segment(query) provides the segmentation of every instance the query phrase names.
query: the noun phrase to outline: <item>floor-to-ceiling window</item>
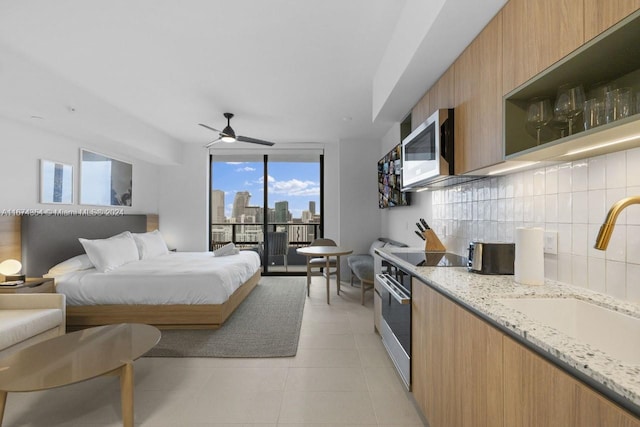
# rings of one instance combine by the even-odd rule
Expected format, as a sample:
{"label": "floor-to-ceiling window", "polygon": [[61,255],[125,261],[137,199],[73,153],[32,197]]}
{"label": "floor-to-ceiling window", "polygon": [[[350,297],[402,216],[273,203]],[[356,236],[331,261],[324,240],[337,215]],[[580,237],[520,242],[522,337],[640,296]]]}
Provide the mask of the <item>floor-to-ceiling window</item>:
{"label": "floor-to-ceiling window", "polygon": [[211,219],[210,238],[212,250],[231,241],[241,248],[259,251],[263,261],[264,274],[305,274],[305,259],[295,252],[298,247],[305,246],[322,234],[322,155],[317,153],[290,153],[258,154],[211,154]]}

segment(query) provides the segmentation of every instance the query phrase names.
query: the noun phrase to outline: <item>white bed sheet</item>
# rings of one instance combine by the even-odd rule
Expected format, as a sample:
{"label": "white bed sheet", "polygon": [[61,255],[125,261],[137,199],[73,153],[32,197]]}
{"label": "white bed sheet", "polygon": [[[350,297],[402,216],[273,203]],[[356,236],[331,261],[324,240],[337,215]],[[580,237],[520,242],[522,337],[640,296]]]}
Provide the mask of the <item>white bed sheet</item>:
{"label": "white bed sheet", "polygon": [[112,304],[219,304],[225,302],[232,293],[260,269],[260,259],[257,253],[252,251],[242,251],[236,255],[215,257],[211,252],[173,252],[159,257],[132,262],[107,273],[100,273],[93,269],[78,271],[56,277],[56,291],[66,295],[67,304],[73,306]]}

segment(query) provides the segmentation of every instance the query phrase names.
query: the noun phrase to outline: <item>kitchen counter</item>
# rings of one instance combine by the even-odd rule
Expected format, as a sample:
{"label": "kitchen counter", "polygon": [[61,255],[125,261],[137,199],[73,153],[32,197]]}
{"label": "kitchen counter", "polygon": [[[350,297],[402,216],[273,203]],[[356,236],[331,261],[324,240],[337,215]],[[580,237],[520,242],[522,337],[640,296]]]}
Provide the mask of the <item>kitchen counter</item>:
{"label": "kitchen counter", "polygon": [[415,248],[408,248],[387,250],[383,248],[375,250],[379,255],[413,273],[419,279],[500,329],[549,359],[558,363],[580,378],[636,414],[640,417],[640,366],[624,363],[609,356],[599,349],[595,348],[557,330],[531,320],[523,314],[502,304],[496,300],[503,298],[529,298],[533,297],[576,298],[623,313],[640,318],[640,306],[580,287],[545,279],[545,284],[540,286],[521,285],[514,282],[514,276],[494,275],[482,275],[468,272],[465,267],[415,267],[390,253],[417,251]]}

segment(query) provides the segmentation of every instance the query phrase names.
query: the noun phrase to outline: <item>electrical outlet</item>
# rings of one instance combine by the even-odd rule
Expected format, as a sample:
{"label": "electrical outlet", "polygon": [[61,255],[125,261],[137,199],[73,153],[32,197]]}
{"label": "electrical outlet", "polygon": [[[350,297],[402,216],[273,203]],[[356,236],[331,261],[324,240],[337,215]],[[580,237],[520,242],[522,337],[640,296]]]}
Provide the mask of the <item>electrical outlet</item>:
{"label": "electrical outlet", "polygon": [[549,254],[558,254],[558,235],[557,231],[545,231],[544,236],[544,253]]}

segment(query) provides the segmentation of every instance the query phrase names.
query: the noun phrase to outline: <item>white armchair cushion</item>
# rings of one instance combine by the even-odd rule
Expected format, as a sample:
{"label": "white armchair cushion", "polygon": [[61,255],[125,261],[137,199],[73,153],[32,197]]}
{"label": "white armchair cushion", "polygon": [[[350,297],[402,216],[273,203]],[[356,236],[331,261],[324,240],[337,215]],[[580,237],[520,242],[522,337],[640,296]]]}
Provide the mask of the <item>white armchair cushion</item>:
{"label": "white armchair cushion", "polygon": [[34,336],[64,324],[64,314],[63,310],[54,308],[48,309],[43,309],[20,309],[0,310],[0,349],[4,349],[26,340]]}

